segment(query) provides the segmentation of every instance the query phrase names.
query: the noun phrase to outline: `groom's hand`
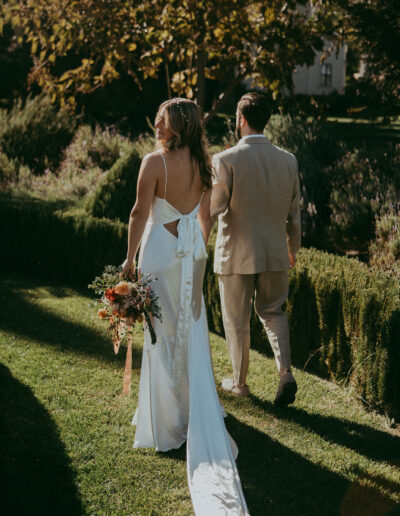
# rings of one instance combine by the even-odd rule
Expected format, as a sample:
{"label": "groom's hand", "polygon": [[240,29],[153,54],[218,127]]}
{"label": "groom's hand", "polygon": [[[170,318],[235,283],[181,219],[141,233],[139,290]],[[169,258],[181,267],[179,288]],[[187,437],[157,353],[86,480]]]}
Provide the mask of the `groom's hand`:
{"label": "groom's hand", "polygon": [[294,267],[296,263],[296,254],[293,254],[289,252],[290,269],[294,268]]}

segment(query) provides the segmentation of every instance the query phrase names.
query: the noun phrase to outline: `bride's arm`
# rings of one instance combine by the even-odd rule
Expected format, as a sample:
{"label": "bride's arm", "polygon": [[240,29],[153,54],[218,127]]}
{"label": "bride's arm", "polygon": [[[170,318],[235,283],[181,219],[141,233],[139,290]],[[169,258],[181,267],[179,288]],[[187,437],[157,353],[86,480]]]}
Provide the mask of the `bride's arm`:
{"label": "bride's arm", "polygon": [[135,204],[130,214],[128,232],[128,246],[127,257],[123,265],[123,273],[131,268],[135,261],[136,254],[143,234],[155,193],[157,184],[157,176],[158,170],[157,161],[155,160],[156,156],[149,154],[143,160],[140,168],[137,186],[137,194]]}
{"label": "bride's arm", "polygon": [[207,243],[211,229],[210,205],[212,189],[208,189],[205,193],[203,197],[202,201],[200,205],[198,217],[205,243]]}

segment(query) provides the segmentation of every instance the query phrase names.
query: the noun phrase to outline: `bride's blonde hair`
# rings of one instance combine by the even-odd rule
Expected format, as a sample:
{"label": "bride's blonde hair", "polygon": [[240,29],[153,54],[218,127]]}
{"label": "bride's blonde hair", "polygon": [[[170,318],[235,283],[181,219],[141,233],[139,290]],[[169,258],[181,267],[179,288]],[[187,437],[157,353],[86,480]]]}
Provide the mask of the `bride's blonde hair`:
{"label": "bride's blonde hair", "polygon": [[166,151],[182,148],[188,146],[192,160],[198,165],[201,178],[205,187],[211,188],[212,184],[212,170],[210,157],[207,150],[207,143],[200,108],[196,103],[188,99],[182,98],[173,98],[162,103],[159,108],[156,117],[156,121],[165,114],[165,124],[172,134],[170,139],[162,142],[161,147]]}

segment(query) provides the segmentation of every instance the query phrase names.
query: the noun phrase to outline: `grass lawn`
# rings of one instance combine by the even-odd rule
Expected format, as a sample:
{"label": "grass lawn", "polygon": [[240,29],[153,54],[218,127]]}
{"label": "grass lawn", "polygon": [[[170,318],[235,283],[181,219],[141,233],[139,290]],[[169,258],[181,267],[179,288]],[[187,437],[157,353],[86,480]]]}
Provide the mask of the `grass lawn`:
{"label": "grass lawn", "polygon": [[[148,450],[132,450],[134,432],[131,421],[136,406],[140,369],[142,331],[136,328],[131,396],[121,395],[124,354],[114,356],[110,339],[105,335],[89,292],[17,276],[1,277],[0,346],[1,397],[2,513],[6,515],[189,515],[192,511],[186,478],[185,448],[164,454]],[[226,425],[239,447],[238,468],[251,515],[367,515],[399,514],[400,492],[400,431],[389,428],[385,416],[367,412],[353,396],[352,392],[304,372],[294,371],[300,387],[295,405],[279,410],[272,408],[278,378],[273,360],[256,351],[252,351],[249,383],[253,394],[247,399],[235,399],[218,390],[228,413]],[[223,338],[210,335],[217,383],[231,371]]]}
{"label": "grass lawn", "polygon": [[345,141],[350,148],[364,148],[368,150],[375,149],[383,149],[387,147],[389,142],[396,144],[400,143],[400,120],[399,118],[391,122],[386,122],[382,120],[373,121],[364,119],[339,117],[329,117],[327,120],[327,126],[328,130],[333,137],[339,140]]}

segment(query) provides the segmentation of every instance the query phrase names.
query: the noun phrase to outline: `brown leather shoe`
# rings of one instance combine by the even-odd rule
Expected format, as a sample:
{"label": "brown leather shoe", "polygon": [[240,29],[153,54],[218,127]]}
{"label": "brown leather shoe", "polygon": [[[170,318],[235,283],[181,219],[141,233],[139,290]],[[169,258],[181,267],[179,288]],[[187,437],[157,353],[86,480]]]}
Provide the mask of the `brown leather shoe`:
{"label": "brown leather shoe", "polygon": [[250,393],[248,385],[244,385],[240,386],[234,384],[234,382],[232,378],[222,379],[222,383],[221,385],[223,389],[224,390],[233,394],[238,397],[245,397],[249,396]]}
{"label": "brown leather shoe", "polygon": [[297,384],[291,372],[287,372],[280,380],[278,388],[274,402],[274,407],[281,407],[289,405],[295,401],[295,395],[297,391]]}

